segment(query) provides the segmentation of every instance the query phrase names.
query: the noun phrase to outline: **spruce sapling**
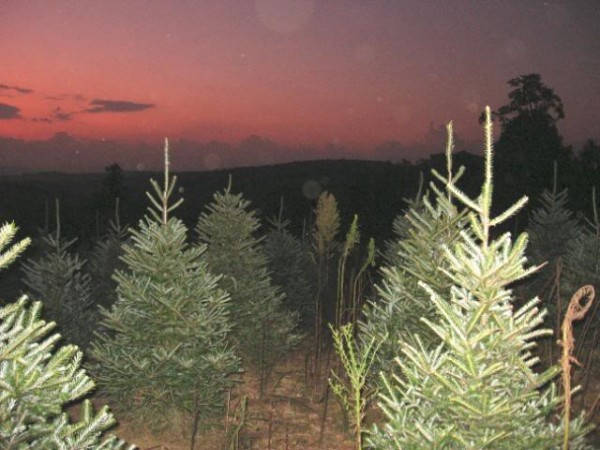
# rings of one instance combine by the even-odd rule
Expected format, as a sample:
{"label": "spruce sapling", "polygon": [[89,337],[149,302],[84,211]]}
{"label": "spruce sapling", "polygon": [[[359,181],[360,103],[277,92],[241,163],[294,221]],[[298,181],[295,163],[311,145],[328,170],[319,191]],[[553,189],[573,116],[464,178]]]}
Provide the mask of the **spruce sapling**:
{"label": "spruce sapling", "polygon": [[[537,328],[543,323],[544,312],[538,310],[539,299],[534,299],[517,309],[509,285],[534,273],[537,267],[525,267],[526,234],[522,234],[513,242],[509,232],[492,239],[492,230],[517,212],[527,202],[525,197],[496,217],[491,216],[493,186],[492,171],[492,126],[490,109],[486,107],[485,179],[480,196],[476,199],[469,198],[451,182],[447,182],[448,191],[469,209],[468,221],[456,242],[443,246],[444,271],[453,282],[448,296],[439,293],[424,281],[418,283],[428,295],[437,311],[437,317],[423,319],[423,324],[437,335],[440,342],[434,349],[424,344],[417,334],[411,343],[400,339],[395,374],[381,376],[385,389],[381,392],[379,405],[386,416],[385,423],[373,429],[368,442],[376,449],[449,449],[473,450],[488,449],[503,450],[556,449],[562,444],[562,431],[555,411],[561,400],[551,382],[558,372],[556,366],[537,374],[532,368],[538,361],[531,352],[535,339],[552,331]],[[587,448],[582,437],[587,430],[580,418],[571,423],[571,450]]]}
{"label": "spruce sapling", "polygon": [[65,240],[61,235],[59,208],[59,204],[57,199],[56,204],[56,227],[55,232],[44,235],[41,240],[43,252],[38,258],[30,259],[23,264],[24,281],[26,292],[30,297],[43,303],[44,311],[48,318],[57,322],[59,330],[67,342],[75,344],[84,349],[88,346],[97,323],[98,316],[92,302],[90,285],[91,281],[90,275],[84,271],[86,260],[79,257],[77,253],[70,251],[77,239]]}
{"label": "spruce sapling", "polygon": [[183,223],[170,213],[183,201],[170,202],[176,183],[176,177],[169,177],[168,143],[165,143],[165,166],[163,187],[152,179],[153,194],[147,193],[151,203],[148,215],[140,221],[137,229],[131,230],[131,243],[125,244],[123,260],[127,269],[117,271],[115,276],[118,298],[110,310],[103,309],[103,330],[92,346],[92,369],[97,378],[101,390],[127,418],[139,425],[147,425],[157,431],[172,425],[177,416],[190,425],[186,430],[193,448],[198,427],[211,425],[224,409],[225,393],[234,384],[230,375],[239,371],[239,362],[230,343],[229,295],[218,287],[219,277],[209,271],[205,246],[190,246],[187,242],[187,230]]}
{"label": "spruce sapling", "polygon": [[225,191],[214,194],[213,200],[200,215],[196,227],[198,245],[207,247],[207,256],[209,267],[215,272],[223,275],[219,283],[220,287],[230,293],[234,335],[242,356],[248,364],[259,369],[260,377],[260,394],[264,393],[268,377],[274,365],[298,343],[300,337],[297,333],[298,315],[283,308],[284,294],[272,284],[268,269],[268,261],[261,244],[262,238],[257,236],[260,224],[255,212],[249,209],[251,203],[240,194],[231,193],[231,179]]}
{"label": "spruce sapling", "polygon": [[[30,304],[25,295],[16,302],[0,308],[0,447],[4,450],[75,450],[79,449],[100,450],[118,450],[126,448],[126,443],[113,436],[102,436],[116,421],[105,405],[98,413],[94,413],[91,402],[87,399],[82,403],[78,421],[73,421],[64,409],[88,394],[94,389],[94,383],[81,367],[82,353],[75,345],[56,347],[60,335],[51,333],[56,323],[41,320],[41,301]],[[16,228],[13,224],[6,224],[0,230],[0,269],[4,268],[16,258],[30,242],[27,238],[5,250],[15,236]]]}

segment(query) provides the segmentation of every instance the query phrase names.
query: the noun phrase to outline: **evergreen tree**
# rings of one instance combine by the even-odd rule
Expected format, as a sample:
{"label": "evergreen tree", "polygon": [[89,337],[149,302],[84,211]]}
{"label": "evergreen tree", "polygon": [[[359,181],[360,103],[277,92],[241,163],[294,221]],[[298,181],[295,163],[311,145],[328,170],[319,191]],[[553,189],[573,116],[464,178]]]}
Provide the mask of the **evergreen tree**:
{"label": "evergreen tree", "polygon": [[[19,301],[0,308],[0,448],[4,450],[75,450],[79,449],[100,450],[116,450],[125,448],[125,443],[113,436],[103,439],[102,434],[116,422],[106,406],[94,414],[90,400],[83,401],[79,421],[72,421],[64,408],[91,392],[94,386],[92,380],[80,367],[82,354],[75,345],[70,345],[54,348],[60,336],[51,332],[55,324],[40,320],[41,302],[29,305],[24,295]],[[0,229],[0,270],[12,262],[30,241],[24,239],[4,252],[5,247],[10,244],[16,232],[16,227],[9,223]]]}
{"label": "evergreen tree", "polygon": [[[392,267],[401,265],[403,261],[402,252],[402,242],[410,238],[411,222],[411,216],[424,214],[426,210],[423,204],[423,196],[420,192],[415,199],[405,199],[407,204],[407,208],[395,217],[392,224],[393,237],[385,241],[384,249],[381,253],[385,266]],[[429,193],[425,193],[425,197],[428,197]]]}
{"label": "evergreen tree", "polygon": [[73,343],[84,349],[88,346],[97,322],[97,314],[92,302],[90,287],[91,280],[89,274],[83,271],[87,261],[79,257],[79,255],[70,251],[76,239],[66,240],[61,236],[60,223],[57,204],[57,223],[55,233],[44,235],[41,240],[42,253],[38,258],[30,259],[23,264],[24,282],[28,295],[35,300],[39,300],[44,304],[45,314],[52,320],[56,321],[62,335],[68,343]]}
{"label": "evergreen tree", "polygon": [[500,199],[505,207],[521,195],[525,194],[532,198],[537,199],[552,176],[552,162],[557,162],[562,169],[561,174],[567,174],[571,172],[572,158],[571,149],[563,145],[563,140],[557,128],[557,122],[564,117],[564,110],[561,98],[544,84],[539,74],[528,74],[507,81],[513,89],[508,95],[510,101],[492,114],[500,119],[502,130],[496,145],[498,181],[503,184]]}
{"label": "evergreen tree", "polygon": [[106,236],[97,242],[93,249],[89,259],[89,270],[91,277],[91,294],[94,305],[106,308],[110,308],[117,298],[116,290],[117,284],[113,277],[114,272],[118,269],[125,269],[124,264],[121,258],[123,254],[123,244],[126,240],[128,235],[126,230],[120,224],[117,205],[117,212],[115,221],[110,221],[108,232]]}
{"label": "evergreen tree", "polygon": [[[592,192],[593,212],[593,220],[585,219],[583,225],[578,228],[576,234],[569,243],[564,256],[562,288],[562,294],[567,296],[574,292],[581,286],[585,284],[592,284],[596,290],[600,290],[600,221],[595,188]],[[599,321],[596,314],[596,324]]]}
{"label": "evergreen tree", "polygon": [[532,263],[538,265],[545,264],[526,284],[526,291],[529,297],[539,296],[545,306],[549,311],[549,318],[552,325],[557,331],[561,324],[560,316],[564,311],[557,310],[558,306],[555,299],[564,294],[559,288],[565,257],[570,254],[575,241],[582,231],[579,222],[567,207],[568,199],[568,190],[557,192],[556,167],[552,191],[544,190],[539,201],[540,207],[533,211],[527,231],[530,238],[530,243],[528,251]]}
{"label": "evergreen tree", "polygon": [[267,232],[264,244],[264,250],[267,257],[269,271],[273,285],[280,287],[285,295],[284,299],[286,308],[298,313],[301,326],[306,329],[312,326],[314,319],[314,296],[316,292],[314,281],[316,276],[314,264],[311,260],[309,251],[300,239],[293,235],[288,229],[289,221],[283,221],[280,217],[272,222],[273,227]]}
{"label": "evergreen tree", "polygon": [[[537,267],[524,267],[527,237],[524,233],[513,242],[508,232],[495,239],[490,238],[493,227],[502,223],[524,205],[526,197],[495,218],[491,217],[492,181],[492,137],[491,112],[486,108],[485,179],[480,196],[474,200],[468,197],[450,180],[446,180],[447,188],[469,211],[468,221],[456,242],[442,245],[444,270],[453,282],[449,296],[445,297],[425,281],[419,283],[437,310],[437,316],[432,319],[423,318],[423,324],[438,336],[440,343],[434,348],[428,348],[417,335],[412,343],[400,339],[395,375],[381,375],[386,389],[381,394],[379,404],[386,416],[386,423],[373,429],[368,441],[376,449],[453,449],[470,450],[493,449],[559,449],[562,442],[562,430],[551,419],[559,402],[553,384],[547,385],[559,370],[555,366],[539,375],[531,367],[538,361],[531,354],[534,339],[549,332],[538,328],[545,314],[537,309],[538,299],[531,300],[516,310],[510,285],[534,272]],[[571,450],[586,448],[582,436],[585,431],[580,419],[572,423]]]}
{"label": "evergreen tree", "polygon": [[204,246],[193,247],[186,243],[187,229],[181,221],[169,215],[181,202],[169,203],[177,180],[169,178],[168,146],[165,144],[165,178],[163,189],[152,179],[154,195],[148,194],[152,205],[147,216],[139,222],[139,228],[131,231],[131,243],[124,245],[123,260],[128,269],[116,271],[115,276],[118,298],[111,310],[103,310],[103,331],[92,346],[92,369],[97,378],[102,393],[112,400],[123,414],[137,424],[149,425],[155,431],[172,425],[175,416],[191,422],[190,433],[193,448],[197,427],[210,424],[224,409],[224,392],[232,386],[231,374],[238,372],[238,362],[229,342],[230,325],[228,308],[229,296],[218,287],[219,277],[209,272]]}
{"label": "evergreen tree", "polygon": [[[365,343],[373,341],[381,344],[374,361],[374,367],[378,370],[390,371],[394,366],[393,358],[397,353],[397,343],[399,339],[411,341],[418,332],[424,344],[430,345],[438,342],[439,338],[431,330],[423,329],[421,318],[435,319],[438,313],[428,294],[419,286],[419,282],[425,282],[440,295],[448,297],[453,279],[447,274],[448,262],[442,258],[444,245],[453,245],[459,238],[459,234],[465,223],[465,213],[461,211],[452,203],[449,192],[440,189],[432,182],[433,203],[427,193],[410,202],[408,211],[396,219],[394,223],[395,240],[388,243],[384,256],[387,264],[382,268],[382,282],[376,286],[378,299],[369,303],[365,309],[365,318],[361,328],[360,339]],[[462,167],[456,174],[452,174],[451,160],[448,159],[448,172],[447,179],[456,182],[463,173]],[[451,152],[453,140],[449,139],[447,155]]]}
{"label": "evergreen tree", "polygon": [[298,315],[288,311],[283,307],[284,295],[280,290],[273,286],[269,275],[267,258],[261,244],[262,238],[257,237],[260,224],[255,211],[249,209],[251,203],[243,198],[242,194],[232,194],[231,181],[225,191],[214,194],[213,201],[199,217],[196,227],[199,245],[206,245],[209,267],[215,272],[223,275],[219,285],[231,295],[232,300],[231,305],[234,321],[234,333],[241,353],[248,363],[258,368],[261,374],[260,393],[264,392],[268,376],[273,367],[299,340],[296,331],[298,323]]}

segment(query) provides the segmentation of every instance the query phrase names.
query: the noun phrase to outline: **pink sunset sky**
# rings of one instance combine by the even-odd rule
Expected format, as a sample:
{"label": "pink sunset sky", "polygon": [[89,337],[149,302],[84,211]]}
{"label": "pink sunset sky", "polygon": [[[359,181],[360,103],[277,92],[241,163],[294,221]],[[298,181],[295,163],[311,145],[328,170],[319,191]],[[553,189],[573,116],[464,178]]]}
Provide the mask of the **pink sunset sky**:
{"label": "pink sunset sky", "polygon": [[596,1],[336,0],[194,0],[168,1],[4,0],[0,8],[0,137],[43,141],[62,131],[75,138],[158,144],[165,136],[178,140],[237,142],[255,134],[286,146],[311,146],[318,148],[333,144],[353,150],[351,154],[372,158],[375,147],[392,140],[425,153],[434,150],[441,126],[453,119],[458,136],[465,145],[482,140],[477,118],[486,104],[497,108],[508,101],[508,79],[534,72],[564,100],[566,118],[558,126],[567,143],[579,147],[584,140],[600,138],[598,103],[600,94],[600,3]]}

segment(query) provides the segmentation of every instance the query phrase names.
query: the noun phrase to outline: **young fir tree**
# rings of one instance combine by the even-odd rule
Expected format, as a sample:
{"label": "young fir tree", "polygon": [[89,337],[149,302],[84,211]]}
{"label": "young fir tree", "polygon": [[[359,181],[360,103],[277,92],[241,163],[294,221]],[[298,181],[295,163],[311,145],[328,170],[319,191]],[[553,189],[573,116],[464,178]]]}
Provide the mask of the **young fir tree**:
{"label": "young fir tree", "polygon": [[173,424],[174,418],[179,417],[186,423],[191,423],[190,432],[192,447],[199,426],[209,426],[212,419],[221,415],[225,402],[224,392],[232,386],[231,374],[238,372],[239,359],[235,356],[229,341],[230,325],[228,308],[229,296],[218,287],[219,277],[209,272],[204,246],[193,247],[186,243],[187,229],[181,221],[170,214],[183,200],[171,204],[170,200],[177,178],[169,179],[168,144],[165,144],[164,188],[152,179],[153,194],[147,193],[152,205],[147,216],[139,222],[139,228],[131,231],[131,243],[124,246],[123,260],[128,269],[115,272],[118,298],[110,311],[103,310],[102,332],[92,346],[92,369],[97,378],[100,389],[129,420],[157,431]]}
{"label": "young fir tree", "polygon": [[[480,196],[474,200],[466,196],[451,181],[447,181],[447,190],[469,209],[468,224],[461,230],[459,239],[451,245],[443,245],[444,272],[454,281],[449,296],[444,297],[425,281],[419,282],[437,311],[437,318],[423,320],[423,324],[438,336],[440,344],[434,348],[427,348],[416,335],[413,344],[400,340],[396,374],[382,376],[386,389],[381,394],[379,404],[386,417],[386,423],[372,430],[369,440],[374,449],[423,449],[500,450],[559,449],[562,442],[561,427],[551,420],[560,401],[555,392],[554,385],[546,386],[557,373],[556,367],[538,375],[532,367],[537,361],[530,353],[536,337],[547,334],[548,330],[538,330],[544,314],[537,310],[538,299],[532,300],[515,310],[510,285],[534,272],[536,267],[524,267],[527,237],[524,233],[513,242],[508,232],[492,240],[491,231],[522,207],[526,199],[522,199],[497,217],[490,216],[493,186],[492,173],[492,127],[490,110],[486,107],[485,179]],[[586,448],[582,438],[584,429],[579,419],[572,424],[571,450]]]}
{"label": "young fir tree", "polygon": [[96,243],[89,258],[89,270],[91,277],[91,295],[94,305],[106,308],[110,308],[117,298],[116,290],[117,284],[113,277],[114,272],[118,269],[124,270],[124,264],[121,258],[123,254],[123,245],[128,236],[127,230],[121,226],[118,211],[118,198],[117,200],[115,221],[110,221],[107,235]]}
{"label": "young fir tree", "polygon": [[280,287],[285,295],[285,305],[289,310],[298,312],[301,326],[305,329],[312,327],[314,319],[314,297],[316,290],[314,281],[316,277],[315,268],[308,250],[301,240],[292,234],[288,229],[289,221],[281,219],[281,215],[271,222],[273,226],[267,233],[264,242],[264,248],[273,285]]}
{"label": "young fir tree", "polygon": [[401,243],[410,238],[411,232],[411,216],[417,214],[422,214],[425,209],[423,206],[423,197],[428,195],[428,193],[422,193],[424,181],[422,171],[419,178],[419,184],[417,193],[414,199],[403,199],[407,204],[407,208],[395,217],[392,225],[393,237],[385,241],[383,251],[380,253],[383,258],[385,266],[390,267],[401,266],[404,260],[402,247]]}
{"label": "young fir tree", "polygon": [[273,367],[299,340],[296,330],[298,323],[298,315],[287,311],[283,306],[284,294],[272,284],[268,269],[268,261],[261,244],[262,238],[256,237],[260,224],[255,211],[249,209],[251,203],[243,198],[242,194],[232,194],[230,181],[228,186],[223,192],[215,193],[213,201],[199,217],[196,227],[199,245],[207,247],[207,256],[211,270],[223,275],[219,285],[230,293],[232,301],[230,305],[234,322],[234,333],[241,353],[248,363],[258,368],[260,373],[260,393],[264,392],[268,376]]}
{"label": "young fir tree", "polygon": [[[577,233],[570,242],[564,256],[563,273],[561,288],[562,295],[567,298],[580,287],[585,284],[590,284],[594,286],[597,292],[600,291],[600,220],[597,207],[595,188],[592,193],[593,211],[593,220],[585,219],[584,225],[580,226]],[[596,325],[600,319],[596,313],[592,319]],[[595,308],[598,308],[597,303]]]}
{"label": "young fir tree", "polygon": [[[527,229],[530,243],[528,247],[528,252],[532,263],[538,265],[544,264],[536,274],[528,280],[525,286],[525,291],[528,297],[538,296],[549,312],[548,323],[558,333],[561,323],[561,318],[569,298],[576,289],[568,293],[562,292],[561,281],[565,258],[571,251],[576,239],[583,231],[579,222],[567,207],[568,199],[568,190],[557,191],[556,164],[552,191],[544,190],[540,197],[540,206],[532,212],[530,223]],[[560,300],[565,293],[564,308]],[[578,287],[590,281],[588,280],[582,281]]]}
{"label": "young fir tree", "polygon": [[[459,233],[466,220],[465,213],[454,204],[448,191],[440,189],[432,182],[430,186],[433,193],[433,202],[429,198],[429,194],[418,195],[414,201],[409,202],[409,210],[395,220],[394,229],[397,240],[387,244],[387,249],[384,253],[387,265],[382,268],[382,282],[376,286],[378,298],[367,305],[359,337],[365,343],[373,341],[381,344],[374,361],[374,369],[388,372],[395,367],[394,358],[397,353],[397,343],[399,339],[414,342],[414,336],[418,333],[422,342],[428,346],[439,343],[439,339],[434,332],[423,328],[421,318],[434,319],[439,314],[428,294],[418,284],[424,282],[441,295],[445,297],[449,296],[452,280],[447,271],[449,263],[442,258],[444,245],[453,245],[459,238]],[[448,172],[446,179],[455,182],[462,176],[463,168],[453,175],[452,160],[447,158]],[[451,124],[446,155],[450,155],[453,147]]]}
{"label": "young fir tree", "polygon": [[67,342],[75,344],[84,349],[88,346],[97,322],[98,315],[92,301],[90,288],[91,278],[84,270],[87,261],[70,250],[77,239],[65,240],[61,235],[60,223],[57,200],[56,208],[57,220],[55,233],[49,233],[42,237],[42,252],[40,256],[34,259],[30,259],[23,264],[24,281],[26,292],[30,297],[43,303],[45,315],[51,320],[56,321],[60,332]]}
{"label": "young fir tree", "polygon": [[[90,400],[83,401],[78,421],[73,422],[65,410],[66,405],[71,405],[89,393],[94,387],[92,380],[80,367],[82,354],[74,344],[56,348],[56,343],[61,337],[57,334],[50,334],[55,325],[40,319],[41,302],[30,304],[24,295],[19,301],[0,308],[0,448],[7,450],[75,450],[79,449],[100,450],[117,450],[125,448],[125,443],[114,436],[103,438],[103,433],[116,422],[106,406],[94,414]],[[23,240],[4,251],[15,236],[16,228],[13,224],[6,224],[0,230],[0,269],[4,268],[14,260],[28,244],[30,240]]]}

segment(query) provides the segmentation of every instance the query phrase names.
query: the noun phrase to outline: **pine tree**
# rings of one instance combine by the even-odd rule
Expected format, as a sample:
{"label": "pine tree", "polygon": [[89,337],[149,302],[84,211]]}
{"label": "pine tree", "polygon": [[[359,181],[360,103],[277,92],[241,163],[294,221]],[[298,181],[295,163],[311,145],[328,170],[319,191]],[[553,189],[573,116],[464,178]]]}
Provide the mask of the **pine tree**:
{"label": "pine tree", "polygon": [[[416,199],[409,202],[409,209],[395,220],[394,225],[396,240],[388,243],[384,255],[387,264],[381,269],[382,281],[376,286],[377,298],[368,304],[365,310],[365,319],[361,326],[360,340],[366,343],[373,341],[382,344],[375,358],[374,369],[388,372],[395,367],[394,358],[397,353],[397,340],[413,341],[417,332],[422,342],[428,346],[439,343],[439,338],[432,330],[424,329],[421,318],[436,319],[438,312],[428,294],[418,284],[424,281],[441,296],[448,297],[453,282],[447,271],[449,263],[442,258],[444,245],[453,245],[459,238],[459,234],[465,223],[465,213],[454,204],[447,190],[438,188],[433,182],[430,186],[433,196],[433,202],[428,192],[423,195],[418,194]],[[463,168],[453,175],[452,161],[448,158],[448,173],[446,179],[455,182],[462,176]],[[450,137],[448,141],[447,155],[451,154],[453,143]],[[447,132],[452,136],[451,124]]]}
{"label": "pine tree", "polygon": [[219,285],[231,295],[232,301],[230,305],[234,322],[234,333],[241,353],[248,364],[258,368],[260,375],[260,393],[264,393],[268,376],[273,367],[299,340],[296,330],[298,323],[298,315],[288,311],[283,307],[284,295],[281,291],[272,285],[268,270],[268,261],[261,244],[262,238],[257,237],[260,224],[255,211],[250,210],[250,202],[243,198],[243,194],[232,194],[231,181],[225,191],[214,194],[213,201],[199,217],[196,227],[199,245],[206,245],[210,270],[223,275]]}
{"label": "pine tree", "polygon": [[115,403],[115,407],[136,424],[145,425],[156,431],[172,425],[177,417],[190,424],[189,433],[193,448],[198,427],[207,425],[224,410],[224,392],[231,387],[233,382],[230,375],[237,372],[239,362],[229,342],[230,326],[228,306],[229,296],[218,287],[219,277],[209,272],[204,246],[193,247],[186,243],[187,229],[181,221],[170,214],[183,200],[171,204],[170,199],[176,185],[176,177],[169,179],[168,145],[165,143],[165,173],[164,188],[152,179],[153,195],[147,193],[152,205],[147,216],[139,222],[139,228],[131,231],[131,243],[125,245],[123,260],[128,269],[116,271],[115,276],[118,298],[111,310],[103,310],[103,331],[92,345],[92,369],[97,379],[102,393]]}
{"label": "pine tree", "polygon": [[[446,273],[454,281],[449,296],[444,297],[425,281],[419,283],[437,310],[437,317],[430,319],[424,318],[423,323],[439,337],[440,345],[429,349],[416,334],[413,344],[400,339],[396,373],[382,376],[386,389],[381,394],[379,404],[386,417],[386,423],[373,429],[368,441],[376,449],[456,449],[467,450],[496,449],[559,449],[562,442],[561,429],[551,419],[560,400],[551,381],[558,369],[554,366],[540,375],[531,368],[538,361],[531,353],[535,338],[547,334],[548,330],[538,329],[545,315],[536,308],[539,301],[535,298],[516,310],[510,285],[534,272],[536,267],[524,267],[527,237],[524,233],[513,242],[508,232],[493,240],[491,234],[493,228],[511,216],[525,204],[525,197],[497,217],[490,216],[493,186],[492,173],[492,127],[490,110],[486,107],[485,179],[480,196],[476,199],[469,198],[451,181],[446,180],[448,191],[469,209],[468,221],[456,242],[442,246]],[[571,450],[586,448],[581,436],[585,431],[580,419],[572,423]]]}
{"label": "pine tree", "polygon": [[[24,295],[19,301],[0,308],[0,448],[7,450],[69,450],[84,449],[97,450],[117,450],[125,448],[125,443],[114,436],[103,438],[103,433],[116,422],[106,406],[94,414],[90,400],[83,401],[78,421],[73,422],[63,409],[91,392],[94,386],[93,382],[81,367],[82,354],[76,346],[70,345],[55,348],[60,335],[50,333],[56,324],[41,320],[41,301],[31,305]],[[7,224],[0,231],[0,269],[5,267],[16,258],[28,244],[30,240],[23,240],[4,251],[15,236],[16,228],[13,224]]]}
{"label": "pine tree", "polygon": [[45,314],[48,318],[57,322],[60,332],[68,343],[73,343],[84,349],[88,346],[97,322],[98,317],[92,302],[90,286],[91,280],[89,275],[84,270],[87,261],[71,251],[76,239],[66,240],[61,236],[60,222],[57,203],[57,220],[55,232],[44,235],[41,240],[42,253],[38,258],[30,259],[23,264],[24,281],[26,292],[30,297],[43,303]]}

